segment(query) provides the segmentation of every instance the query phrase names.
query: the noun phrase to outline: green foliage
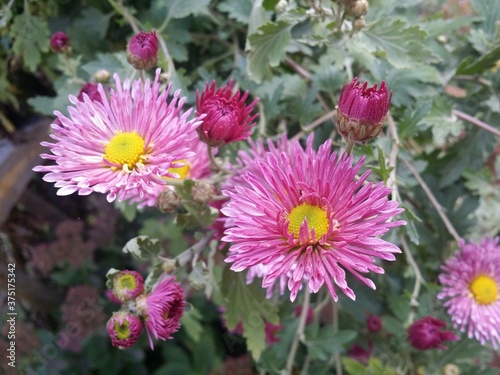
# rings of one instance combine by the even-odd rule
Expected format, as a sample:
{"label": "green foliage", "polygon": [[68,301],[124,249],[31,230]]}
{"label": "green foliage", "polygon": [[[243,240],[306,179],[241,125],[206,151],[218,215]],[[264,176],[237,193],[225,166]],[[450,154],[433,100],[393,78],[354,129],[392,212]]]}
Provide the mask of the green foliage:
{"label": "green foliage", "polygon": [[147,236],[142,235],[131,239],[127,242],[123,248],[123,252],[131,255],[135,258],[143,260],[151,259],[157,256],[162,249],[160,241],[157,239],[152,239]]}
{"label": "green foliage", "polygon": [[47,52],[49,48],[49,38],[50,34],[47,22],[39,17],[26,12],[14,18],[10,34],[14,41],[12,48],[14,54],[22,58],[23,63],[26,68],[31,71],[35,71],[42,59],[42,53]]}
{"label": "green foliage", "polygon": [[356,331],[348,330],[340,330],[336,332],[332,326],[322,327],[321,328],[317,325],[312,325],[307,328],[306,332],[305,345],[307,346],[309,355],[313,358],[324,361],[328,360],[334,353],[339,353],[343,351],[348,343],[352,342],[357,335]]}
{"label": "green foliage", "polygon": [[259,84],[263,79],[271,74],[269,67],[275,67],[285,58],[285,51],[291,39],[291,25],[283,21],[276,23],[268,23],[258,28],[256,33],[249,35],[248,40],[250,47],[248,55],[248,73],[250,78]]}
{"label": "green foliage", "polygon": [[223,273],[221,285],[221,292],[224,298],[226,308],[224,315],[228,329],[234,329],[238,323],[243,322],[243,336],[245,337],[247,345],[254,359],[258,360],[262,352],[265,348],[265,321],[275,324],[279,323],[278,311],[278,307],[270,301],[265,298],[265,291],[257,283],[247,284],[245,278],[245,273],[241,272],[236,273],[230,270],[226,267]]}

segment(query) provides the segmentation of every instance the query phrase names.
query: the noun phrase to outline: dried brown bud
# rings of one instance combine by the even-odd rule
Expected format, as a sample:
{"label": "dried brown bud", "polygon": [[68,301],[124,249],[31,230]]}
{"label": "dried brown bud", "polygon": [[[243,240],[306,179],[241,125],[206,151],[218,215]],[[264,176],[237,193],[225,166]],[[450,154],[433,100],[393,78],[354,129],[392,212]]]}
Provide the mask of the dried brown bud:
{"label": "dried brown bud", "polygon": [[359,17],[361,18],[356,19],[353,24],[353,28],[355,31],[359,31],[363,29],[366,25],[366,23],[364,17]]}
{"label": "dried brown bud", "polygon": [[362,17],[366,15],[367,14],[369,5],[367,0],[358,0],[354,2],[346,9],[348,14],[352,16],[353,18],[357,19]]}
{"label": "dried brown bud", "polygon": [[197,203],[204,204],[210,202],[214,196],[214,187],[205,180],[197,180],[194,185],[191,189],[191,193],[193,201]]}
{"label": "dried brown bud", "polygon": [[157,206],[160,211],[165,213],[170,212],[174,212],[179,205],[181,201],[181,197],[173,190],[169,189],[165,189],[164,191],[160,193],[157,199]]}
{"label": "dried brown bud", "polygon": [[174,259],[164,259],[162,264],[162,268],[166,274],[171,274],[175,273],[176,269],[176,260]]}

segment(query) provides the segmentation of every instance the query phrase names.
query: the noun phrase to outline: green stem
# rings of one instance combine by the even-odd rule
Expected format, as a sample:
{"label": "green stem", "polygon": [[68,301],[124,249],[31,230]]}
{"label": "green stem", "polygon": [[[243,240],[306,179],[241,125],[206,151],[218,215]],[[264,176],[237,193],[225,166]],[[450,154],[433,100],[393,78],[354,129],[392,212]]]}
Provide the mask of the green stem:
{"label": "green stem", "polygon": [[419,305],[418,301],[418,297],[420,292],[421,286],[425,281],[419,268],[412,254],[408,244],[406,240],[405,236],[401,235],[400,238],[402,245],[403,251],[409,264],[413,270],[415,274],[415,283],[413,291],[410,298],[410,311],[407,322],[407,326],[411,325],[413,322],[415,314],[415,310]]}
{"label": "green stem", "polygon": [[302,309],[298,325],[287,360],[286,365],[286,370],[285,374],[292,374],[293,366],[295,358],[296,353],[299,345],[300,340],[303,339],[305,326],[310,299],[310,295],[308,287],[307,288],[307,284],[304,289],[304,297]]}
{"label": "green stem", "polygon": [[355,141],[347,141],[347,143],[345,151],[348,155],[351,155],[353,148],[355,144]]}
{"label": "green stem", "polygon": [[451,222],[446,215],[443,208],[433,194],[431,190],[417,171],[413,166],[413,165],[406,160],[402,158],[402,160],[412,174],[413,174],[417,181],[419,183],[429,199],[431,203],[434,207],[451,235],[452,235],[457,243],[459,242],[461,238],[455,229]]}

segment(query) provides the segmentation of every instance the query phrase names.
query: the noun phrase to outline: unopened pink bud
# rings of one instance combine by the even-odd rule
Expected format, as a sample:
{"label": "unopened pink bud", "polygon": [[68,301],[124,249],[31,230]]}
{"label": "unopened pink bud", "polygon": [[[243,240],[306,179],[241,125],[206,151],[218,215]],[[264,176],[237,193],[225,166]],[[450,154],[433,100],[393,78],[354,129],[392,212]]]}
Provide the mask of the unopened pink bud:
{"label": "unopened pink bud", "polygon": [[127,61],[137,69],[148,70],[156,66],[158,59],[158,39],[155,31],[150,32],[141,32],[133,36],[129,42],[127,48]]}
{"label": "unopened pink bud", "polygon": [[127,348],[133,345],[138,340],[143,328],[143,325],[139,317],[129,312],[120,311],[114,313],[107,323],[107,330],[112,342],[113,346],[121,348]]}
{"label": "unopened pink bud", "polygon": [[439,319],[429,316],[427,316],[414,322],[408,329],[408,340],[413,347],[420,350],[437,349],[447,349],[443,344],[444,341],[457,341],[459,338],[451,331],[446,331],[442,330],[446,323]]}
{"label": "unopened pink bud", "polygon": [[70,41],[69,38],[66,33],[62,31],[59,31],[54,33],[51,37],[50,41],[50,45],[53,51],[58,53],[63,52],[68,49],[70,45]]}

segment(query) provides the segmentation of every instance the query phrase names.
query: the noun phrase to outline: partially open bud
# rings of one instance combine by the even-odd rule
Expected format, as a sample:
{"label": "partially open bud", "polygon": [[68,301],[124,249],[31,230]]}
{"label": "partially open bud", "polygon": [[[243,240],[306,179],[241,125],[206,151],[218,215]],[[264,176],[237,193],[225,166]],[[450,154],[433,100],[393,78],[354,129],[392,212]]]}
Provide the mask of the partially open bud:
{"label": "partially open bud", "polygon": [[84,94],[88,95],[89,98],[93,101],[97,101],[101,103],[102,103],[102,99],[100,94],[98,90],[98,84],[94,83],[87,82],[81,89],[77,97],[80,101],[84,101]]}
{"label": "partially open bud", "polygon": [[51,37],[50,41],[50,45],[53,51],[59,53],[64,52],[68,50],[70,46],[70,42],[69,38],[66,33],[62,31],[59,31],[54,33]]}
{"label": "partially open bud", "polygon": [[113,279],[113,293],[116,297],[122,301],[127,301],[135,298],[144,292],[144,281],[142,276],[138,272],[134,271],[125,270],[118,273]]}
{"label": "partially open bud", "polygon": [[158,39],[155,31],[150,32],[141,32],[132,37],[127,46],[127,61],[138,70],[149,70],[156,66],[158,59]]}
{"label": "partially open bud", "polygon": [[413,347],[420,350],[437,349],[447,349],[443,344],[444,341],[457,341],[459,338],[451,331],[446,331],[442,330],[446,324],[445,322],[431,316],[427,316],[414,322],[408,329],[408,340]]}
{"label": "partially open bud", "polygon": [[214,188],[211,184],[204,180],[196,180],[192,188],[191,189],[191,193],[193,201],[200,204],[205,204],[209,202],[213,199],[214,195]]}
{"label": "partially open bud", "polygon": [[127,348],[133,345],[138,339],[143,329],[143,325],[139,317],[131,313],[123,311],[119,311],[114,313],[107,323],[107,330],[112,342],[113,346],[121,348]]}
{"label": "partially open bud", "polygon": [[255,124],[254,120],[259,114],[251,114],[252,110],[259,100],[258,98],[248,105],[245,103],[248,96],[248,91],[242,94],[239,90],[233,95],[232,91],[233,85],[232,79],[227,85],[217,89],[215,80],[210,85],[207,81],[205,89],[200,95],[197,89],[196,94],[196,116],[205,115],[202,124],[197,129],[200,140],[213,147],[220,147],[228,143],[240,141],[245,139],[251,134],[252,128]]}
{"label": "partially open bud", "polygon": [[355,77],[349,85],[345,85],[341,92],[339,102],[337,109],[338,131],[348,143],[353,142],[364,143],[378,136],[384,125],[392,97],[392,92],[388,93],[386,85],[383,80],[379,89],[376,84],[368,89],[366,81],[363,85]]}
{"label": "partially open bud", "polygon": [[166,213],[175,211],[181,202],[181,197],[173,190],[167,188],[158,195],[157,202],[157,206],[160,211]]}

